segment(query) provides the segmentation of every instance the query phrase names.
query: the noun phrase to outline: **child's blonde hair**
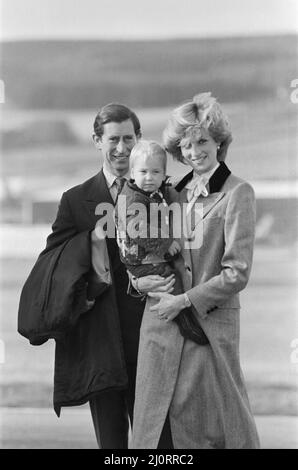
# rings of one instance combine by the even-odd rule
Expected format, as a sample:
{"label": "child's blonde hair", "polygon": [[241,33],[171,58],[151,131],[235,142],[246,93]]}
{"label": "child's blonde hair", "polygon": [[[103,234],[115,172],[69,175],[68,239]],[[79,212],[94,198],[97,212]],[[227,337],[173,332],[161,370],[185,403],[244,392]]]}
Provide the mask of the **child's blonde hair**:
{"label": "child's blonde hair", "polygon": [[153,156],[157,155],[160,159],[165,172],[166,172],[167,156],[165,149],[161,145],[154,141],[150,140],[142,140],[144,139],[138,141],[131,151],[130,160],[130,168],[133,168],[135,162],[138,157],[143,156]]}

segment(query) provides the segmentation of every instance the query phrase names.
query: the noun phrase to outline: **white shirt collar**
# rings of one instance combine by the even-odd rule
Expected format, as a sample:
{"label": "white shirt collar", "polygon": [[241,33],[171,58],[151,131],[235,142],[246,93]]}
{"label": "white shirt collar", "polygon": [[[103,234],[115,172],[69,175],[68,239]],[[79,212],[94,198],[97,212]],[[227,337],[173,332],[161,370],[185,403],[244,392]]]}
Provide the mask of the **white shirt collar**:
{"label": "white shirt collar", "polygon": [[[105,164],[103,164],[103,173],[105,177],[107,184],[108,188],[111,188],[113,185],[117,177],[117,176],[113,174],[110,172]],[[124,178],[129,179],[130,177],[130,173],[129,171],[124,175],[123,176]]]}

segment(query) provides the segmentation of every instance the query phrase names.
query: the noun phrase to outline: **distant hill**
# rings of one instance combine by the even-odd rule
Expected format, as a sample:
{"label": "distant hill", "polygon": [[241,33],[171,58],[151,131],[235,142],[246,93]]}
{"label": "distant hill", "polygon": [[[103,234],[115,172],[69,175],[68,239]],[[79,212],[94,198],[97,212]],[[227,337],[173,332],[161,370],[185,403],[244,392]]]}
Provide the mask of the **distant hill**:
{"label": "distant hill", "polygon": [[297,36],[275,36],[268,37],[148,41],[75,41],[43,41],[5,42],[2,46],[2,70],[1,75],[6,85],[6,102],[13,106],[32,109],[45,108],[73,109],[78,108],[95,108],[99,105],[111,101],[124,102],[134,107],[169,106],[189,98],[197,92],[210,90],[223,101],[248,101],[263,98],[273,98],[289,89],[291,81],[298,76],[297,65]]}

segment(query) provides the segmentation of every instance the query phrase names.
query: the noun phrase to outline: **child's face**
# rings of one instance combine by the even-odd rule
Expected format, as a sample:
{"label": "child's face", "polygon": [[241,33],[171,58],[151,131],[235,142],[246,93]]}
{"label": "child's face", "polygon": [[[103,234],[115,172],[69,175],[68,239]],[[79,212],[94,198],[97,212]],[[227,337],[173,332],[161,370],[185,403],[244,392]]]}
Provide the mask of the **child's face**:
{"label": "child's face", "polygon": [[141,189],[147,192],[151,193],[159,189],[162,183],[165,178],[165,172],[161,158],[157,155],[142,155],[135,159],[134,164],[131,170],[131,177],[135,180],[135,184]]}

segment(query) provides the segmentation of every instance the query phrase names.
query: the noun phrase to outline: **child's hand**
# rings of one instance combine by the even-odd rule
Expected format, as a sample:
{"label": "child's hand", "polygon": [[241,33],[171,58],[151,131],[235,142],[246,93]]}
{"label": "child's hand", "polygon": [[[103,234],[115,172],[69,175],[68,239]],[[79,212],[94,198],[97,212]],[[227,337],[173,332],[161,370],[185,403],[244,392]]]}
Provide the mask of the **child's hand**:
{"label": "child's hand", "polygon": [[179,244],[175,239],[169,248],[168,251],[168,253],[172,256],[173,256],[180,252],[181,250],[181,248]]}

